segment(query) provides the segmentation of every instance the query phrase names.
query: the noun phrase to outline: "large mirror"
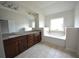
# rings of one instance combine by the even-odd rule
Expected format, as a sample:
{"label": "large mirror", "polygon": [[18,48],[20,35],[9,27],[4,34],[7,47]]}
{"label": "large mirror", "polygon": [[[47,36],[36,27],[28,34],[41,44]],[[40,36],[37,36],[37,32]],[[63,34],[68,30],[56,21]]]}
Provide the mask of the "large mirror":
{"label": "large mirror", "polygon": [[[0,18],[1,20],[5,20],[7,22],[4,22],[8,24],[7,25],[8,31],[6,31],[10,33],[14,32],[18,32],[31,31],[33,27],[34,29],[35,26],[35,20],[34,16],[27,13],[22,12],[24,13],[20,12],[22,13],[12,10],[13,9],[9,9],[5,7],[0,7]],[[5,25],[3,26],[1,27],[3,27],[7,26]],[[4,32],[6,33],[5,30]]]}

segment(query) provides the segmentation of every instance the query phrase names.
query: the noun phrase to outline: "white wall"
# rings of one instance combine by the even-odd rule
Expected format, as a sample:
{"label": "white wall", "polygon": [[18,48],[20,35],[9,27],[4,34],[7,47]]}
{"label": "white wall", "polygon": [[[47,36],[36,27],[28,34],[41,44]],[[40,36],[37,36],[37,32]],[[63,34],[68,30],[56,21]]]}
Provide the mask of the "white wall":
{"label": "white wall", "polygon": [[35,17],[35,29],[38,29],[39,27],[39,14],[37,14],[33,17]]}
{"label": "white wall", "polygon": [[49,24],[51,19],[62,17],[64,17],[64,26],[67,27],[74,27],[74,10],[70,10],[66,11],[54,14],[49,15],[45,17],[45,26],[49,26],[51,24]]}
{"label": "white wall", "polygon": [[39,16],[39,28],[44,28],[45,24],[44,19],[45,21],[45,16],[44,15],[40,13]]}
{"label": "white wall", "polygon": [[35,27],[36,29],[40,28],[44,28],[44,15],[40,13],[37,13],[37,15],[35,15]]}
{"label": "white wall", "polygon": [[6,20],[0,20],[1,28],[1,33],[8,33],[9,32],[8,25],[8,21]]}
{"label": "white wall", "polygon": [[76,43],[77,45],[77,50],[76,51],[79,57],[79,28],[76,29],[78,29],[77,32],[77,39],[76,37],[77,41]]}
{"label": "white wall", "polygon": [[[78,42],[77,47],[77,53],[79,56],[79,36],[77,38],[77,44]],[[78,31],[77,35],[79,35],[79,28],[78,27]]]}
{"label": "white wall", "polygon": [[0,33],[0,58],[1,58],[5,57],[4,48],[3,47],[3,43],[2,38]]}
{"label": "white wall", "polygon": [[[79,6],[79,2],[77,2],[75,10],[75,27],[78,28],[77,36],[78,34],[79,36]],[[77,52],[79,56],[79,37],[78,35],[77,40]]]}
{"label": "white wall", "polygon": [[79,2],[78,2],[75,9],[75,27],[78,27],[79,29]]}
{"label": "white wall", "polygon": [[78,28],[67,28],[66,35],[66,49],[76,52],[77,50],[77,45],[78,33]]}
{"label": "white wall", "polygon": [[4,58],[5,56],[3,45],[2,37],[1,30],[1,22],[0,24],[0,58]]}

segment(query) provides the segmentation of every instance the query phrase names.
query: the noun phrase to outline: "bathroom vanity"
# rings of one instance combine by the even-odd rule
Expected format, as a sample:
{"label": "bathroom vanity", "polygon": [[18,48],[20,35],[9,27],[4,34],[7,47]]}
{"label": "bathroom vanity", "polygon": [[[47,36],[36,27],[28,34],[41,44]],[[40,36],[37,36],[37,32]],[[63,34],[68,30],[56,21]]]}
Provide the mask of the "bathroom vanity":
{"label": "bathroom vanity", "polygon": [[8,58],[12,58],[18,55],[26,50],[30,48],[34,45],[40,42],[41,40],[41,31],[37,30],[39,31],[32,31],[21,33],[16,33],[16,35],[7,36],[3,37],[3,41],[5,53],[5,56]]}

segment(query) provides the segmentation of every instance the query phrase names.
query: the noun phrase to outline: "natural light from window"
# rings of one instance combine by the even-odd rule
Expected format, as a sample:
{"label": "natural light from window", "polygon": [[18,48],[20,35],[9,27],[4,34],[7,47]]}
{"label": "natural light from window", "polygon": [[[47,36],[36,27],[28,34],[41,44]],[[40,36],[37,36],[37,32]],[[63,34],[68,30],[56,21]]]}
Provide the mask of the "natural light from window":
{"label": "natural light from window", "polygon": [[50,31],[64,31],[64,18],[63,17],[61,18],[51,19],[50,24]]}
{"label": "natural light from window", "polygon": [[65,40],[66,36],[65,36],[64,23],[64,17],[60,17],[60,18],[51,19],[49,24],[51,25],[49,27],[45,27],[44,30],[44,36],[53,37]]}

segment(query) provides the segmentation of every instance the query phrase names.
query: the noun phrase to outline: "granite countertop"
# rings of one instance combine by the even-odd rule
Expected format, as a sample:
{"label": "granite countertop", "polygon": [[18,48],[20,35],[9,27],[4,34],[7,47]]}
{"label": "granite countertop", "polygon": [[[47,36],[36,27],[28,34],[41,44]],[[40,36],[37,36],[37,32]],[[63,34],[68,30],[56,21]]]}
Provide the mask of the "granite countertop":
{"label": "granite countertop", "polygon": [[31,34],[40,32],[38,31],[28,31],[26,32],[19,32],[13,33],[3,34],[2,37],[3,41],[4,40],[12,38],[21,36]]}

